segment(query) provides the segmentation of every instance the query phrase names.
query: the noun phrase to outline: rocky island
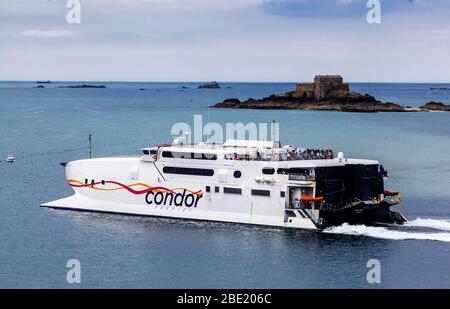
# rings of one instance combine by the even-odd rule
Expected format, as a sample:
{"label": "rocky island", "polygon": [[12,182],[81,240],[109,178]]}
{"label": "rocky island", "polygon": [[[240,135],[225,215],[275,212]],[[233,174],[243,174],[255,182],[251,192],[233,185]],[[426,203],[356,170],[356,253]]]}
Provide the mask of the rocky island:
{"label": "rocky island", "polygon": [[[385,103],[368,94],[361,94],[351,91],[348,83],[344,83],[342,77],[338,75],[317,75],[314,79],[314,83],[298,83],[294,91],[279,94],[275,94],[261,99],[250,99],[243,101],[235,98],[227,99],[210,107],[213,108],[230,108],[253,109],[284,109],[317,110],[349,112],[410,112],[440,110],[445,110],[446,105],[439,103],[431,102],[418,108],[412,108],[389,102]],[[435,105],[441,104],[445,107],[439,106]]]}
{"label": "rocky island", "polygon": [[431,101],[421,106],[420,107],[421,110],[426,111],[450,111],[450,105],[446,105],[442,103],[438,102]]}
{"label": "rocky island", "polygon": [[221,88],[219,84],[219,83],[215,82],[217,81],[212,81],[212,82],[202,85],[198,86],[198,89],[219,89]]}

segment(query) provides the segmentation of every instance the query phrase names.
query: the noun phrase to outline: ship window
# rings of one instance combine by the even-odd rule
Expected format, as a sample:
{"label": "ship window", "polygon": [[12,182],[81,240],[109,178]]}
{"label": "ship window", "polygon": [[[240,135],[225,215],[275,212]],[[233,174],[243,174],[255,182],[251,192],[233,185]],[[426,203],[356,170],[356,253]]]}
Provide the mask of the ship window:
{"label": "ship window", "polygon": [[150,152],[151,155],[153,155],[157,154],[157,150],[153,149],[151,149]]}
{"label": "ship window", "polygon": [[235,178],[240,178],[242,174],[240,171],[235,171],[233,175],[234,175]]}
{"label": "ship window", "polygon": [[309,169],[299,168],[279,168],[277,171],[278,174],[296,174],[309,175]]}
{"label": "ship window", "polygon": [[103,180],[101,181],[102,185],[105,185],[105,180]]}
{"label": "ship window", "polygon": [[220,192],[220,189],[217,185],[215,188],[215,192],[218,193]]}
{"label": "ship window", "polygon": [[252,195],[265,196],[266,196],[270,197],[270,191],[268,190],[262,190],[256,189],[252,189],[251,192]]}
{"label": "ship window", "polygon": [[236,188],[224,187],[224,193],[238,194],[242,194],[242,189],[238,188]]}
{"label": "ship window", "polygon": [[275,173],[275,169],[273,168],[263,168],[262,171],[263,174],[271,175]]}
{"label": "ship window", "polygon": [[296,216],[295,212],[291,210],[287,210],[286,213],[287,217],[296,217]]}
{"label": "ship window", "polygon": [[88,179],[85,179],[85,184],[88,184]]}
{"label": "ship window", "polygon": [[280,197],[284,198],[285,196],[285,191],[280,191]]}
{"label": "ship window", "polygon": [[144,149],[143,152],[144,155],[149,155],[149,150],[148,149]]}
{"label": "ship window", "polygon": [[210,192],[210,186],[206,186],[206,190],[204,191],[209,192]]}
{"label": "ship window", "polygon": [[188,159],[192,159],[213,160],[217,160],[217,155],[209,153],[204,153],[196,152],[198,153],[192,152],[179,152],[167,151],[163,151],[161,155],[165,158],[171,158]]}
{"label": "ship window", "polygon": [[213,176],[214,174],[214,170],[212,169],[191,168],[181,167],[173,167],[167,166],[163,168],[163,172],[169,174],[179,174],[186,175],[205,176]]}

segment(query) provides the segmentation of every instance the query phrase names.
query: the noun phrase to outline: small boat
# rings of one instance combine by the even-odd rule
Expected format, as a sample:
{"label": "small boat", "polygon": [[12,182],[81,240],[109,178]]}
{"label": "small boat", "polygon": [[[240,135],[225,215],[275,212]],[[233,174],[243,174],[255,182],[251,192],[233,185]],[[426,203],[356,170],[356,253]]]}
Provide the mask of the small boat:
{"label": "small boat", "polygon": [[15,157],[13,155],[9,154],[6,159],[6,162],[15,162]]}

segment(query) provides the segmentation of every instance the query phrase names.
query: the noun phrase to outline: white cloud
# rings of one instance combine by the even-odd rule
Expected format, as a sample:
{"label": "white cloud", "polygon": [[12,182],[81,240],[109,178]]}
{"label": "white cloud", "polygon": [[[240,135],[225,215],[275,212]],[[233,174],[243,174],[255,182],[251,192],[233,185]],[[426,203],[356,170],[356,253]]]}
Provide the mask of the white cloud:
{"label": "white cloud", "polygon": [[80,33],[76,31],[56,30],[46,30],[32,29],[34,30],[29,30],[23,31],[18,33],[17,36],[23,37],[44,38],[52,38],[71,37],[80,35]]}
{"label": "white cloud", "polygon": [[417,33],[412,33],[411,38],[412,39],[417,39],[423,41],[427,41],[431,42],[433,41],[437,43],[444,44],[448,44],[449,41],[450,43],[450,30],[444,29],[428,29],[426,30],[422,30],[415,32]]}

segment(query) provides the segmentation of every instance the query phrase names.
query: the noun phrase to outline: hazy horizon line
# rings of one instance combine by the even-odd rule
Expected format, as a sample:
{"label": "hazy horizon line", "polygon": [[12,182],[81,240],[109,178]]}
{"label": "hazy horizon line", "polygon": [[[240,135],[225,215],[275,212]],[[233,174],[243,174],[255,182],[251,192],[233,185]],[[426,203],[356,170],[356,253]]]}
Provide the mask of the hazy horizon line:
{"label": "hazy horizon line", "polygon": [[[20,80],[8,80],[0,79],[0,82],[31,82],[33,83],[50,81],[52,83],[79,82],[89,82],[98,83],[102,82],[107,83],[208,83],[214,81],[221,83],[281,83],[306,83],[310,82],[313,83],[313,79],[309,81],[244,81],[234,80],[236,81],[206,80],[193,81],[183,80],[175,81],[159,80],[161,81],[155,80],[60,80],[38,79],[32,80],[28,79]],[[400,81],[393,82],[385,81],[343,81],[346,83],[362,83],[385,84],[450,84],[450,81]]]}

